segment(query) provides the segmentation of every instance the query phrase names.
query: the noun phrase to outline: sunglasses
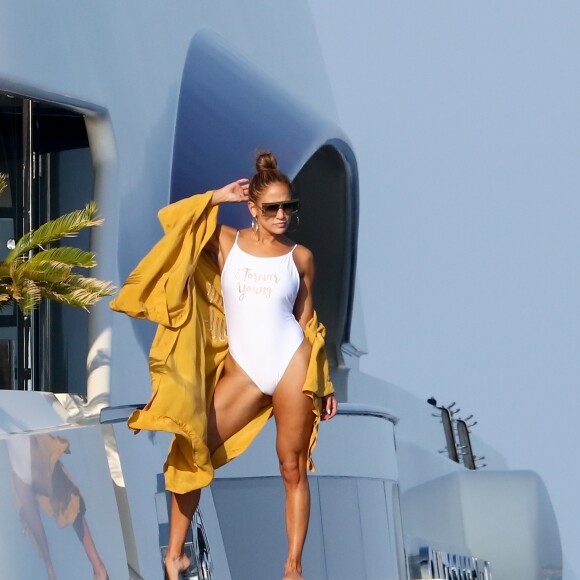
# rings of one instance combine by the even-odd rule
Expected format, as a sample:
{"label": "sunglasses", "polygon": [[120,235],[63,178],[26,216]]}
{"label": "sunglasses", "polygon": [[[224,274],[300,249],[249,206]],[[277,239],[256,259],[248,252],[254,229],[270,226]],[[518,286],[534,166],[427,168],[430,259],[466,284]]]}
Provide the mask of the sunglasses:
{"label": "sunglasses", "polygon": [[275,217],[280,209],[285,213],[297,213],[299,209],[299,199],[293,199],[288,201],[282,202],[269,203],[265,203],[260,206],[256,205],[261,211],[263,216],[270,218]]}

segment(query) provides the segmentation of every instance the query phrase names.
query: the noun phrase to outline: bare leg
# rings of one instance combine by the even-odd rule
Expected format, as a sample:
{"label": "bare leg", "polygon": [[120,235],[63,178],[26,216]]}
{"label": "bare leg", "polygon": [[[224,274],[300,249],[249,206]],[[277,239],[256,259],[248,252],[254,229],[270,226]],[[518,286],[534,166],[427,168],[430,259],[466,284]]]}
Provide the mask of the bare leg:
{"label": "bare leg", "polygon": [[302,580],[302,554],[307,531],[310,511],[310,494],[306,471],[308,447],[313,425],[312,400],[302,392],[310,348],[304,343],[296,353],[277,388],[273,396],[274,411],[277,427],[277,436],[276,447],[286,494],[285,508],[288,543],[288,554],[285,566],[284,580]]}
{"label": "bare leg", "polygon": [[199,502],[201,490],[198,489],[184,494],[172,494],[171,505],[170,532],[168,547],[166,554],[165,561],[166,576],[167,580],[178,580],[180,572],[187,570],[190,564],[190,560],[185,554],[183,550],[185,539],[194,514]]}
{"label": "bare leg", "polygon": [[87,555],[93,568],[94,576],[94,580],[108,580],[107,570],[98,553],[91,534],[86,520],[82,514],[79,514],[73,523],[73,527],[86,552]]}
{"label": "bare leg", "polygon": [[[208,448],[212,453],[225,441],[253,419],[261,408],[269,402],[270,398],[261,392],[230,356],[226,360],[225,372],[216,387],[208,419]],[[179,580],[179,572],[186,570],[191,563],[183,551],[184,542],[200,498],[200,489],[184,494],[172,494],[169,542],[165,562],[166,580]]]}
{"label": "bare leg", "polygon": [[47,574],[48,580],[56,580],[56,574],[52,563],[47,539],[44,527],[42,522],[36,497],[30,485],[23,482],[17,475],[13,474],[13,480],[15,492],[19,499],[21,505],[20,514],[24,524],[32,536],[47,570]]}

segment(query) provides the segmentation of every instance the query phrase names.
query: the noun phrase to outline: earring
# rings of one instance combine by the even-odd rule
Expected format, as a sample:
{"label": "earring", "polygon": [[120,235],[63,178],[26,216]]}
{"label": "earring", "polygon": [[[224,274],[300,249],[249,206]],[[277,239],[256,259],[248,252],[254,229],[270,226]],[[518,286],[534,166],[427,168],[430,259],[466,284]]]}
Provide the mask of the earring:
{"label": "earring", "polygon": [[252,218],[251,225],[252,232],[255,234],[257,234],[259,229],[259,225],[256,219],[254,218]]}
{"label": "earring", "polygon": [[300,218],[298,213],[294,214],[292,214],[292,219],[295,215],[296,219],[296,222],[291,229],[287,229],[288,233],[292,233],[296,231],[298,229],[300,222]]}

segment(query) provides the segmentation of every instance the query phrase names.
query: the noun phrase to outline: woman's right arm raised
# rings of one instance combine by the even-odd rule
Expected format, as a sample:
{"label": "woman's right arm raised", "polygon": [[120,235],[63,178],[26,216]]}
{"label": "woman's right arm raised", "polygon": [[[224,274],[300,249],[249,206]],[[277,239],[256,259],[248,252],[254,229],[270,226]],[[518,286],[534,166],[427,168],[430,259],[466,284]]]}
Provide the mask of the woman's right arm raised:
{"label": "woman's right arm raised", "polygon": [[[248,194],[249,186],[249,179],[242,178],[213,191],[210,205],[215,206],[224,203],[237,203],[246,202],[250,199]],[[235,230],[228,226],[219,224],[211,239],[207,244],[205,249],[213,254],[218,260],[221,269],[224,259],[222,250],[225,244],[229,253],[235,237]]]}
{"label": "woman's right arm raised", "polygon": [[211,205],[218,205],[222,203],[232,203],[248,201],[249,199],[249,180],[246,178],[242,178],[213,191]]}

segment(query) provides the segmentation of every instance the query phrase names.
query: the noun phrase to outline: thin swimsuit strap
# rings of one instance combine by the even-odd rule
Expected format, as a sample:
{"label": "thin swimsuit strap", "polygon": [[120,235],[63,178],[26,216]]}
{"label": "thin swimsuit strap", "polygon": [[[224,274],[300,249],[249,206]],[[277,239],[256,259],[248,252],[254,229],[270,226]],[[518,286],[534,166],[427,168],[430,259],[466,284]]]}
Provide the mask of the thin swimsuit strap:
{"label": "thin swimsuit strap", "polygon": [[[234,244],[235,245],[243,252],[250,256],[257,258],[261,258],[262,256],[255,256],[245,251],[239,246],[238,241],[240,231],[238,230],[237,230],[235,239]],[[298,244],[294,244],[294,245],[290,251],[285,254],[283,254],[279,256],[263,256],[266,257],[266,258],[273,257],[282,257],[293,253]]]}

